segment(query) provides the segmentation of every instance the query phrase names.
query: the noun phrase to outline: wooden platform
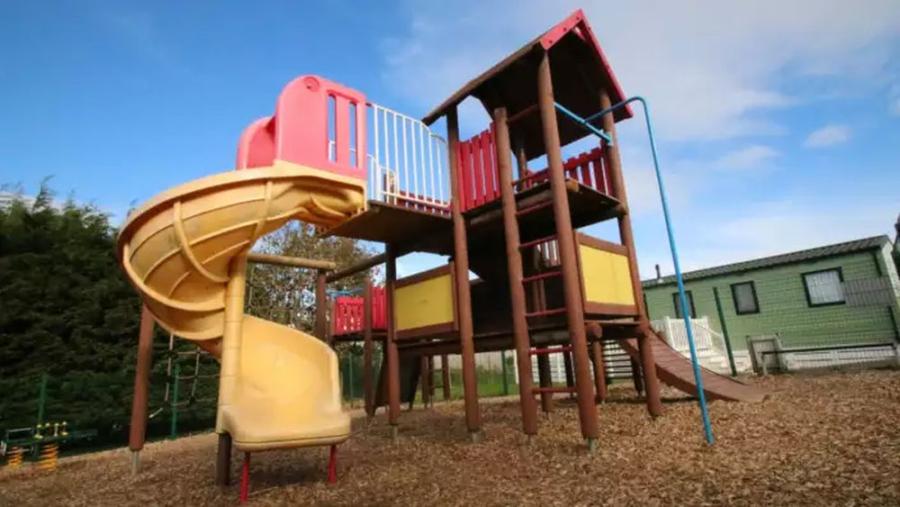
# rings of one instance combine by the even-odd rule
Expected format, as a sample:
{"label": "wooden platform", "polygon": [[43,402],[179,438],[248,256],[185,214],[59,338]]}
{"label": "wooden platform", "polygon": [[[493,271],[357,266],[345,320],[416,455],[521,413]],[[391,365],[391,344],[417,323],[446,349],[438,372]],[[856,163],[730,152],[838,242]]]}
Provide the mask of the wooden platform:
{"label": "wooden platform", "polygon": [[327,231],[326,236],[338,236],[397,245],[400,254],[418,251],[447,255],[452,248],[452,222],[449,216],[376,201],[369,201],[366,211]]}
{"label": "wooden platform", "polygon": [[[448,215],[423,211],[377,201],[369,201],[368,210],[326,232],[326,236],[338,236],[397,245],[400,255],[411,252],[425,252],[451,256],[453,248],[452,221]],[[470,252],[476,253],[480,250],[502,253],[504,246],[503,222],[500,199],[465,212]],[[618,200],[568,178],[566,184],[573,227],[577,228],[617,217]],[[520,218],[520,232],[523,241],[551,235],[555,230],[552,206],[548,206]],[[550,202],[550,182],[543,182],[516,194],[518,210]]]}

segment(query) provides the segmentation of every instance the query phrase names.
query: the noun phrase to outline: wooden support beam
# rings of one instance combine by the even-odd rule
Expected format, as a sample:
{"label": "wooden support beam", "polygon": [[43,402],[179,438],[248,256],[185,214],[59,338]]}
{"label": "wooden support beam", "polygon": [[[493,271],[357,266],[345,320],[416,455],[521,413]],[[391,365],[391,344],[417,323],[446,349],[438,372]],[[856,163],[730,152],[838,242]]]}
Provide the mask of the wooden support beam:
{"label": "wooden support beam", "polygon": [[322,270],[318,270],[316,281],[315,298],[316,305],[315,314],[315,334],[318,338],[332,346],[333,346],[328,329],[328,311],[329,303],[326,291],[326,272]]}
{"label": "wooden support beam", "polygon": [[[642,331],[638,337],[648,412],[654,417],[661,415],[663,411],[660,395],[660,390],[652,347],[648,341],[655,338],[649,336],[649,322],[644,300],[643,293],[637,261],[632,228],[617,138],[614,116],[610,113],[602,117],[602,127],[614,140],[613,144],[604,146],[609,167],[609,175],[614,197],[619,200],[623,208],[617,219],[619,228],[621,244],[627,248],[634,302],[639,311],[640,327]],[[600,91],[600,103],[602,110],[612,106],[611,99],[608,92],[605,88]]]}
{"label": "wooden support beam", "polygon": [[441,354],[442,386],[442,393],[444,401],[449,401],[451,397],[451,386],[450,373],[449,362],[447,354]]}
{"label": "wooden support beam", "polygon": [[544,413],[551,413],[553,410],[553,393],[549,390],[552,386],[552,374],[549,355],[543,354],[537,357],[538,365],[539,384],[542,390],[540,391],[541,403],[541,408]]}
{"label": "wooden support beam", "polygon": [[574,388],[574,376],[572,356],[570,351],[563,352],[564,366],[566,381],[566,386],[569,388]]}
{"label": "wooden support beam", "polygon": [[336,269],[336,263],[329,261],[267,254],[253,253],[247,254],[247,261],[252,263],[273,265],[330,271]]}
{"label": "wooden support beam", "polygon": [[372,287],[370,279],[367,278],[364,288],[363,344],[363,376],[364,406],[367,417],[372,418],[375,414],[375,398],[373,364],[373,356],[374,348],[372,324],[373,320],[372,311]]}
{"label": "wooden support beam", "polygon": [[608,396],[608,392],[602,342],[598,340],[591,342],[592,357],[594,366],[595,398],[597,402],[605,402]]}
{"label": "wooden support beam", "polygon": [[422,406],[427,409],[430,405],[430,372],[429,355],[422,355],[420,358],[420,382]]}
{"label": "wooden support beam", "polygon": [[540,110],[543,138],[548,163],[550,184],[553,195],[553,211],[556,228],[564,291],[564,297],[569,335],[573,348],[576,390],[582,436],[588,441],[588,447],[592,448],[598,436],[597,415],[594,402],[594,390],[589,365],[589,357],[584,320],[583,302],[580,286],[580,278],[576,257],[576,244],[568,202],[553,88],[549,55],[545,50],[542,56],[538,69],[538,102]]}
{"label": "wooden support beam", "polygon": [[132,473],[137,474],[140,470],[140,453],[145,443],[147,419],[149,385],[150,381],[150,372],[152,365],[152,354],[154,326],[154,319],[147,306],[142,304],[141,312],[135,373],[131,417],[129,432],[129,447],[132,453]]}
{"label": "wooden support beam", "polygon": [[478,440],[481,428],[481,417],[478,402],[477,382],[470,294],[468,247],[466,228],[460,205],[461,197],[457,153],[459,141],[459,130],[456,107],[447,112],[448,148],[451,186],[451,215],[453,227],[454,252],[453,259],[456,271],[455,275],[460,345],[461,349],[463,381],[466,420],[467,428],[473,440]]}
{"label": "wooden support beam", "polygon": [[532,391],[533,387],[531,374],[532,368],[528,325],[526,316],[527,304],[523,282],[523,261],[520,246],[520,235],[516,212],[516,204],[512,184],[511,146],[506,108],[499,108],[494,111],[495,142],[498,170],[498,176],[501,194],[508,277],[510,282],[511,314],[518,371],[528,373],[520,376],[519,385],[520,407],[524,432],[528,435],[535,435],[537,431],[537,422],[536,405]]}
{"label": "wooden support beam", "polygon": [[387,329],[387,335],[385,343],[387,366],[388,408],[389,423],[392,427],[392,437],[396,437],[400,411],[400,377],[399,354],[396,341],[396,324],[394,316],[394,294],[396,279],[396,260],[395,249],[393,245],[387,244],[385,248],[386,258],[386,277],[385,281]]}
{"label": "wooden support beam", "polygon": [[333,282],[356,274],[370,269],[381,264],[385,263],[387,256],[385,252],[368,258],[346,268],[329,273],[326,279],[329,282]]}

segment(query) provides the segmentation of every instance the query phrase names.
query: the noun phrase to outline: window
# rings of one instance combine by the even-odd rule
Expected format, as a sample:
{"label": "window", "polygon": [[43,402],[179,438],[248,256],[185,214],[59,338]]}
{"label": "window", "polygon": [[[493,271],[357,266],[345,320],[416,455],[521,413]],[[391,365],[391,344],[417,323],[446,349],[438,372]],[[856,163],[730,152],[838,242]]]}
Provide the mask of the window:
{"label": "window", "polygon": [[842,271],[838,268],[806,273],[802,275],[807,299],[809,306],[818,306],[838,304],[843,304],[845,300]]}
{"label": "window", "polygon": [[760,313],[759,306],[754,282],[751,281],[733,284],[732,283],[731,288],[736,314],[740,315]]}
{"label": "window", "polygon": [[[674,292],[672,295],[675,311],[676,318],[684,318],[681,309],[679,294],[678,292]],[[686,290],[685,293],[688,301],[690,313],[690,318],[696,318],[696,312],[691,290]]]}

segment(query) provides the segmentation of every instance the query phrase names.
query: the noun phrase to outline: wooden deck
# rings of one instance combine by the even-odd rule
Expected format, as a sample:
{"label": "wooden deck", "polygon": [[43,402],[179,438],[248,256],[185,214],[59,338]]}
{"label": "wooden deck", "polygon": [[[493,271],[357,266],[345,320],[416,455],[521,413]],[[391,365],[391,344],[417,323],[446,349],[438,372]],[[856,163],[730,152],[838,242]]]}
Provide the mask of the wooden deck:
{"label": "wooden deck", "polygon": [[[412,252],[424,252],[451,256],[453,249],[452,222],[448,215],[414,209],[378,201],[369,201],[368,210],[326,232],[326,236],[338,236],[397,245],[400,255]],[[503,259],[504,240],[502,215],[499,199],[465,212],[470,253],[477,256],[480,251],[497,252]],[[617,217],[619,201],[569,178],[566,184],[573,226],[577,228]],[[553,234],[555,230],[552,206],[547,206],[520,218],[520,229],[523,242]],[[518,210],[550,202],[550,182],[544,182],[516,194]]]}

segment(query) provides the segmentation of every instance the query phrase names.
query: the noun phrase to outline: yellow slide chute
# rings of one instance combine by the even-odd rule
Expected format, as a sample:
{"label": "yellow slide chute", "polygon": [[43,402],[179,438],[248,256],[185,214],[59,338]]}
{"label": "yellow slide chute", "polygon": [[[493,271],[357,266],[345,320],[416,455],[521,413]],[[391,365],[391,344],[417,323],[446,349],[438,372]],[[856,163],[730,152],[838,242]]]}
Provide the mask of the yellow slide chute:
{"label": "yellow slide chute", "polygon": [[364,181],[278,160],[271,166],[216,174],[181,185],[156,196],[130,215],[118,237],[118,252],[123,269],[160,325],[177,336],[192,340],[221,359],[221,371],[216,431],[230,433],[237,448],[246,451],[298,446],[332,444],[345,440],[350,434],[350,417],[341,410],[339,373],[336,353],[318,339],[294,329],[244,314],[246,255],[259,238],[293,220],[332,227],[365,209]]}

